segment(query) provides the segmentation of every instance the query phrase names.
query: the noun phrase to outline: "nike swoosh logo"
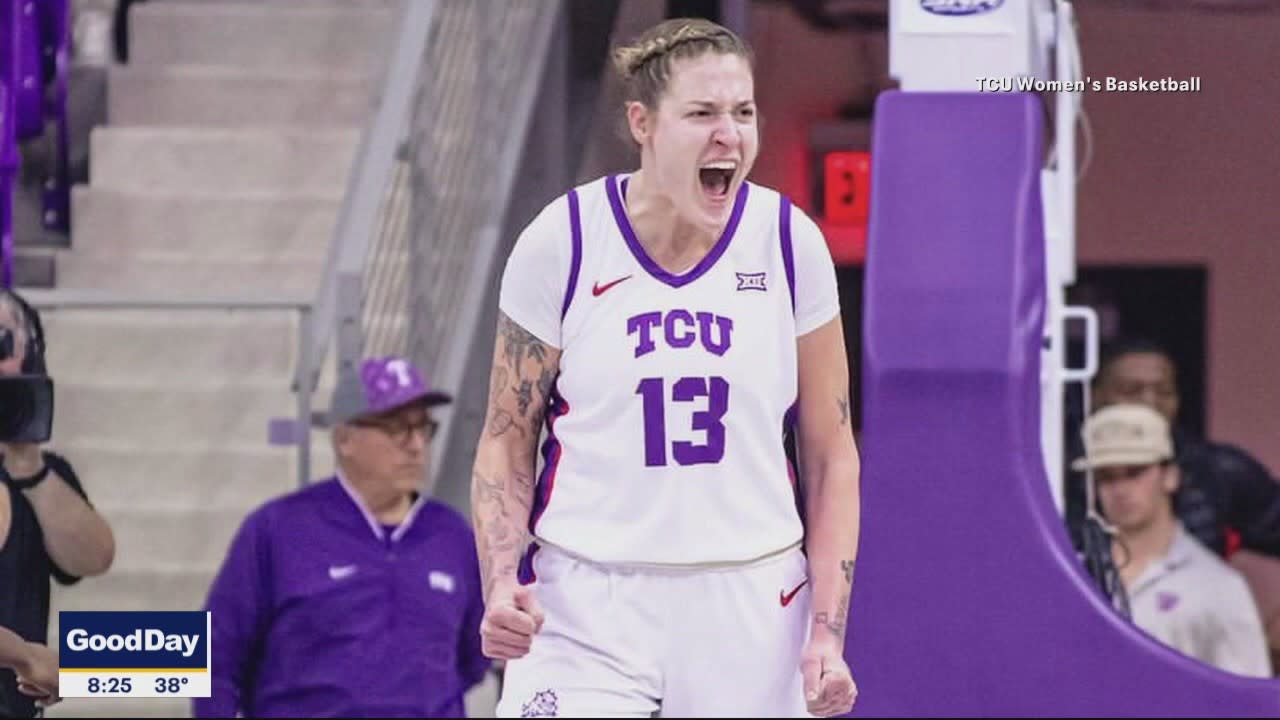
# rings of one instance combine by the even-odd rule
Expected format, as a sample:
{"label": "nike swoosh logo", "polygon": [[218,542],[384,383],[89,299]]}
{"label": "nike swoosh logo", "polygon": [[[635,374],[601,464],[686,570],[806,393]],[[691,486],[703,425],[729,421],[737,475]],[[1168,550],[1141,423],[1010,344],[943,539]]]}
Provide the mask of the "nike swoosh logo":
{"label": "nike swoosh logo", "polygon": [[798,585],[789,593],[786,593],[780,590],[780,603],[782,607],[787,607],[794,598],[804,586],[807,582],[807,578]]}
{"label": "nike swoosh logo", "polygon": [[592,292],[594,296],[598,297],[616,285],[632,277],[632,275],[628,275],[602,285],[597,282],[593,284]]}

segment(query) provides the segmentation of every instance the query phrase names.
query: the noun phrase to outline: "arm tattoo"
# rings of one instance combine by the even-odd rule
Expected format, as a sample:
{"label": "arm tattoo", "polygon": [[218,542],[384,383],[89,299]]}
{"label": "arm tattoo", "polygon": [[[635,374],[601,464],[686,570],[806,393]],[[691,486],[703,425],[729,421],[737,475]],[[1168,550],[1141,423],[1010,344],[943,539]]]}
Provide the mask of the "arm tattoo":
{"label": "arm tattoo", "polygon": [[[498,332],[499,341],[502,345],[502,361],[496,363],[491,377],[489,422],[488,429],[490,436],[495,438],[514,430],[523,438],[536,437],[536,426],[542,418],[531,410],[545,408],[549,390],[556,374],[554,370],[546,366],[548,350],[545,344],[504,315],[500,315]],[[514,412],[503,401],[508,390],[514,395],[515,403]],[[525,366],[528,360],[536,364],[531,374]]]}
{"label": "arm tattoo", "polygon": [[544,367],[537,383],[538,393],[545,403],[550,396],[553,385],[556,378],[556,373],[549,368]]}
{"label": "arm tattoo", "polygon": [[525,430],[516,423],[510,413],[500,406],[500,398],[507,385],[509,373],[505,367],[497,366],[493,371],[491,379],[490,398],[490,403],[492,410],[488,428],[491,437],[499,437],[514,428],[523,435]]}
{"label": "arm tattoo", "polygon": [[816,613],[814,617],[814,624],[823,627],[838,640],[843,641],[845,634],[848,611],[849,594],[843,593],[835,617],[824,611]]}
{"label": "arm tattoo", "polygon": [[505,500],[506,486],[496,478],[489,479],[477,471],[473,475],[474,482],[473,486],[476,492],[476,503],[483,505],[494,505],[501,515],[506,515]]}
{"label": "arm tattoo", "polygon": [[815,624],[824,628],[838,640],[843,640],[845,628],[845,622],[841,613],[837,613],[836,617],[832,618],[829,613],[823,611],[815,614],[814,621]]}
{"label": "arm tattoo", "polygon": [[508,373],[507,368],[500,366],[494,368],[491,380],[490,397],[490,402],[496,402],[502,391],[507,386]]}
{"label": "arm tattoo", "polygon": [[492,456],[493,468],[482,465],[472,473],[472,511],[484,593],[487,600],[495,583],[514,577],[520,556],[530,540],[528,522],[534,494],[535,448],[540,424],[546,411],[548,393],[557,373],[554,351],[503,314],[499,317],[497,355],[491,377],[487,431],[491,439],[515,432]]}
{"label": "arm tattoo", "polygon": [[850,417],[850,406],[848,397],[847,395],[836,399],[841,415],[840,426],[847,425]]}
{"label": "arm tattoo", "polygon": [[854,572],[855,564],[853,560],[841,560],[841,568],[843,572],[846,583],[851,584],[852,582]]}
{"label": "arm tattoo", "polygon": [[517,379],[521,379],[520,368],[526,358],[531,359],[540,364],[545,363],[547,348],[533,335],[519,326],[504,315],[501,324],[501,335],[504,341],[505,355],[507,365],[515,369]]}
{"label": "arm tattoo", "polygon": [[[555,368],[547,366],[548,347],[531,334],[504,315],[500,315],[499,340],[502,345],[502,362],[496,363],[491,380],[489,433],[495,438],[515,428],[523,438],[536,440],[538,424],[542,421],[550,390],[557,373]],[[514,409],[505,400],[507,390],[514,396]]]}
{"label": "arm tattoo", "polygon": [[527,532],[515,522],[508,510],[508,500],[527,511],[532,489],[531,478],[518,474],[509,481],[494,477],[486,477],[481,473],[473,471],[473,502],[480,545],[479,559],[486,598],[492,585],[498,578],[516,573],[515,560],[527,542]]}
{"label": "arm tattoo", "polygon": [[489,427],[490,436],[496,437],[501,436],[513,428],[522,436],[527,434],[524,428],[517,423],[510,413],[503,409],[499,408],[495,408],[491,417]]}
{"label": "arm tattoo", "polygon": [[532,383],[527,379],[521,381],[519,386],[515,389],[518,405],[518,414],[523,417],[528,415],[529,408],[533,401],[532,388]]}

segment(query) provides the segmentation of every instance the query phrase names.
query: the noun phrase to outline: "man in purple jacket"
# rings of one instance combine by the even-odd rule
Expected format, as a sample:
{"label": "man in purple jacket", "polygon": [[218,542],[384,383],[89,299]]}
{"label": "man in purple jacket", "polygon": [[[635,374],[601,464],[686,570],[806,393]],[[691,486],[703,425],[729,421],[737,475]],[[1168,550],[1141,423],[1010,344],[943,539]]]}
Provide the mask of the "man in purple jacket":
{"label": "man in purple jacket", "polygon": [[193,701],[196,717],[323,717],[463,717],[463,694],[483,678],[490,664],[480,649],[479,625],[484,611],[472,530],[461,515],[423,493],[430,442],[437,426],[429,409],[452,400],[448,394],[430,390],[413,364],[401,358],[374,358],[341,377],[330,409],[337,476],[264,504],[244,521],[210,590],[207,607],[212,614],[212,697]]}

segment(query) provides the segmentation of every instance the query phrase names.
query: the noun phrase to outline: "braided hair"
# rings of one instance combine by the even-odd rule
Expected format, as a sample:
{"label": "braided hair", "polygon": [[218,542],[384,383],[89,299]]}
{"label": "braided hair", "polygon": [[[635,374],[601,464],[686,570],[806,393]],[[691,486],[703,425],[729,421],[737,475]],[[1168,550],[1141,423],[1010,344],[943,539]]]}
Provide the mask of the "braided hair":
{"label": "braided hair", "polygon": [[612,53],[614,66],[624,83],[624,100],[637,101],[649,109],[656,108],[669,83],[673,64],[676,60],[696,57],[708,52],[736,55],[745,59],[750,66],[754,61],[753,53],[745,42],[729,29],[708,20],[697,18],[674,18],[655,25],[630,44],[616,47]]}

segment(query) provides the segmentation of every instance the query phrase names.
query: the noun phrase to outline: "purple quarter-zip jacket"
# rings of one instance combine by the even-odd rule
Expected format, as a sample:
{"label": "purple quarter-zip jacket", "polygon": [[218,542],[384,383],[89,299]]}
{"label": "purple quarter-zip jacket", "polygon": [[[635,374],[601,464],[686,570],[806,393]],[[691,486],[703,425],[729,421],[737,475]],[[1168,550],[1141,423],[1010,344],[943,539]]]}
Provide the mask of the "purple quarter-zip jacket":
{"label": "purple quarter-zip jacket", "polygon": [[196,717],[429,717],[463,717],[463,693],[482,679],[490,664],[480,649],[479,626],[484,610],[472,531],[460,514],[440,502],[419,499],[404,522],[388,535],[342,479],[331,478],[265,504],[244,521],[210,590],[207,607],[212,614],[212,697],[192,701]]}

